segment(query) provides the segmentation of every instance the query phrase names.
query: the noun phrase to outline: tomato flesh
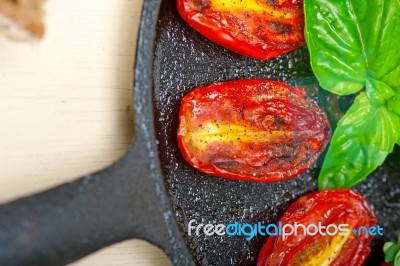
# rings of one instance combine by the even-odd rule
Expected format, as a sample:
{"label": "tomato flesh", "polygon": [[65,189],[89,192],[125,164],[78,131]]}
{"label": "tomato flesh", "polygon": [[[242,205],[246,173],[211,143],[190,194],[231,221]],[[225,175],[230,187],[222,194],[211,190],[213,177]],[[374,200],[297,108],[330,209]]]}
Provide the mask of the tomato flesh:
{"label": "tomato flesh", "polygon": [[370,251],[370,242],[373,236],[366,234],[355,234],[350,231],[363,225],[368,228],[376,225],[377,220],[371,208],[362,196],[348,189],[341,190],[328,190],[316,192],[303,196],[291,205],[279,221],[283,224],[289,224],[293,225],[296,223],[305,225],[321,223],[322,226],[346,224],[349,231],[347,235],[343,236],[337,234],[332,236],[327,234],[305,235],[303,233],[287,236],[285,240],[280,236],[270,236],[261,251],[259,255],[257,266],[276,266],[283,265],[288,266],[305,265],[328,265],[333,266],[358,265],[362,265]]}
{"label": "tomato flesh", "polygon": [[313,164],[325,147],[330,137],[330,128],[326,115],[313,100],[307,98],[303,89],[294,87],[284,83],[268,80],[254,79],[216,83],[207,87],[197,88],[185,96],[182,100],[179,113],[178,144],[186,161],[195,168],[206,173],[228,178],[266,182],[279,181],[295,176],[303,172]]}
{"label": "tomato flesh", "polygon": [[177,0],[178,11],[186,22],[202,34],[209,39],[230,50],[243,55],[259,59],[268,59],[286,53],[299,47],[305,43],[303,31],[304,25],[303,0],[299,0],[228,0]]}

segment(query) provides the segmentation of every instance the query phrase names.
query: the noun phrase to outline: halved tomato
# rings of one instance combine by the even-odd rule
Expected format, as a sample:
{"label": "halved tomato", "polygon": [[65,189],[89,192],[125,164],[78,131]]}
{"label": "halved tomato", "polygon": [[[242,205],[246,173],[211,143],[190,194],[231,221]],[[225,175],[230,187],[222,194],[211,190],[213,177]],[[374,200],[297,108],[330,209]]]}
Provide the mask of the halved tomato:
{"label": "halved tomato", "polygon": [[341,190],[330,190],[320,191],[306,195],[300,198],[291,205],[279,221],[282,225],[289,225],[294,226],[299,224],[315,228],[309,225],[318,225],[318,233],[313,229],[303,229],[300,225],[296,234],[287,235],[285,238],[282,236],[270,236],[261,251],[259,255],[257,266],[296,266],[316,265],[345,266],[350,265],[355,266],[362,265],[370,251],[370,242],[373,236],[366,230],[376,225],[377,220],[371,208],[362,196],[348,189]]}
{"label": "halved tomato", "polygon": [[313,164],[324,149],[330,137],[330,127],[326,115],[312,99],[307,98],[303,88],[297,88],[281,82],[259,79],[253,79],[216,83],[206,87],[194,89],[182,99],[179,115],[178,143],[184,157],[189,164],[203,172],[227,178],[267,182],[283,180],[295,176],[304,171]]}
{"label": "halved tomato", "polygon": [[299,47],[305,43],[303,31],[304,25],[303,0],[177,0],[178,11],[186,22],[206,37],[224,47],[239,54],[259,59],[268,59],[286,53]]}

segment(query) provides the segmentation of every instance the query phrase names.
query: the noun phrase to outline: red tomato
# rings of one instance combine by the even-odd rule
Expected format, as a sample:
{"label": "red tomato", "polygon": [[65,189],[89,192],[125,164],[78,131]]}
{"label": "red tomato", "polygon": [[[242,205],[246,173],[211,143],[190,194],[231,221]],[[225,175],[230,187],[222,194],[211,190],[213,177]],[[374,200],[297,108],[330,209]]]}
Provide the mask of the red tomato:
{"label": "red tomato", "polygon": [[186,161],[191,165],[201,171],[218,176],[229,178],[267,182],[283,180],[295,176],[304,171],[313,164],[325,147],[329,139],[330,129],[326,115],[313,100],[307,98],[303,89],[290,86],[284,83],[268,80],[255,79],[217,83],[213,84],[207,87],[197,88],[185,96],[182,100],[179,113],[178,144]]}
{"label": "red tomato", "polygon": [[[360,195],[348,189],[341,190],[330,190],[320,191],[306,195],[300,198],[290,206],[279,221],[283,224],[289,224],[294,225],[295,222],[306,226],[312,224],[326,226],[334,223],[339,229],[341,224],[348,224],[348,234],[344,236],[337,234],[332,236],[322,230],[325,236],[319,233],[315,235],[304,235],[304,231],[300,230],[297,235],[290,235],[284,240],[282,236],[270,236],[261,251],[259,255],[257,266],[270,266],[316,265],[345,266],[349,265],[353,266],[362,265],[370,251],[370,242],[373,236],[365,234],[365,229],[360,234],[351,232],[354,229],[358,229],[362,226],[369,227],[376,225],[377,220],[372,210],[364,198]],[[333,227],[331,227],[329,232],[334,233]]]}
{"label": "red tomato", "polygon": [[202,0],[177,0],[178,11],[186,22],[202,34],[209,39],[230,50],[243,55],[259,59],[268,59],[286,53],[299,47],[305,43],[303,31],[304,25],[303,0]]}

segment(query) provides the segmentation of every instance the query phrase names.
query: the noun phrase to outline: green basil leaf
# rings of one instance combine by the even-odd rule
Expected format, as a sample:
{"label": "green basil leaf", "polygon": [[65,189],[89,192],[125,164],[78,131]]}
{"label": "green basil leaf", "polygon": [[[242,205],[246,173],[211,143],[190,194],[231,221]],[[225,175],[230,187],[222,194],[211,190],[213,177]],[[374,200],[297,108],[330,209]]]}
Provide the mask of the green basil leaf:
{"label": "green basil leaf", "polygon": [[400,250],[396,255],[394,260],[394,264],[392,265],[396,266],[400,266]]}
{"label": "green basil leaf", "polygon": [[388,251],[390,247],[394,245],[394,242],[386,242],[383,247],[383,252],[386,253],[388,252],[386,251]]}
{"label": "green basil leaf", "polygon": [[399,131],[400,127],[398,117],[395,113],[391,112],[386,105],[376,106],[372,105],[366,93],[362,92],[356,98],[353,104],[344,116],[340,120],[334,133],[318,179],[318,183],[319,189],[345,188],[350,187],[362,180],[370,173],[382,164],[387,155],[393,150],[394,145],[398,139]]}
{"label": "green basil leaf", "polygon": [[305,31],[306,40],[310,55],[312,68],[322,87],[327,90],[340,95],[354,94],[363,88],[367,77],[380,81],[395,90],[400,90],[400,54],[398,50],[400,46],[400,0],[342,0],[338,1],[326,0],[307,0],[304,5],[306,22]]}
{"label": "green basil leaf", "polygon": [[387,101],[395,96],[395,93],[389,86],[382,82],[367,77],[366,82],[366,93],[372,104],[376,106],[381,105],[387,102]]}
{"label": "green basil leaf", "polygon": [[400,244],[398,243],[397,243],[389,247],[385,253],[385,262],[389,262],[394,260],[396,256],[396,254],[400,252]]}
{"label": "green basil leaf", "polygon": [[400,266],[400,233],[398,236],[397,243],[391,242],[386,242],[383,247],[383,251],[385,255],[385,262],[393,262],[393,265],[396,266]]}
{"label": "green basil leaf", "polygon": [[399,115],[400,115],[400,91],[399,91],[388,101],[388,105],[390,109],[391,110]]}

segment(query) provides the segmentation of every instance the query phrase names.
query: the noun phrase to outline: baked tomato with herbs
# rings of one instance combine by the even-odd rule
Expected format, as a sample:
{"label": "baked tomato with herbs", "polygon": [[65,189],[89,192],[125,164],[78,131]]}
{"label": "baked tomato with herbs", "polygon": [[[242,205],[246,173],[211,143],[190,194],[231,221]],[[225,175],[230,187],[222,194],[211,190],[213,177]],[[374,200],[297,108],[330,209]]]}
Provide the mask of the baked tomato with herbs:
{"label": "baked tomato with herbs", "polygon": [[286,53],[299,47],[305,43],[303,31],[304,25],[303,0],[187,0],[177,0],[178,11],[185,21],[204,36],[227,49],[246,56],[265,60]]}
{"label": "baked tomato with herbs", "polygon": [[[279,221],[283,225],[290,224],[295,228],[297,222],[297,234],[286,235],[286,237],[280,236],[269,236],[259,255],[257,266],[292,266],[299,265],[304,266],[315,265],[345,266],[350,265],[355,266],[362,265],[370,251],[370,242],[373,237],[364,231],[359,233],[354,233],[353,229],[357,230],[362,226],[368,228],[376,225],[377,220],[371,208],[362,196],[348,189],[341,190],[328,190],[315,192],[304,196],[300,198],[291,205]],[[306,229],[298,225],[303,225]]]}
{"label": "baked tomato with herbs", "polygon": [[330,127],[326,115],[312,99],[306,97],[304,89],[291,86],[285,83],[261,79],[253,79],[215,83],[209,86],[195,89],[186,95],[181,102],[179,114],[178,144],[185,159],[192,166],[203,172],[227,178],[265,182],[279,181],[295,176],[304,171],[313,164],[324,149],[330,137]]}

